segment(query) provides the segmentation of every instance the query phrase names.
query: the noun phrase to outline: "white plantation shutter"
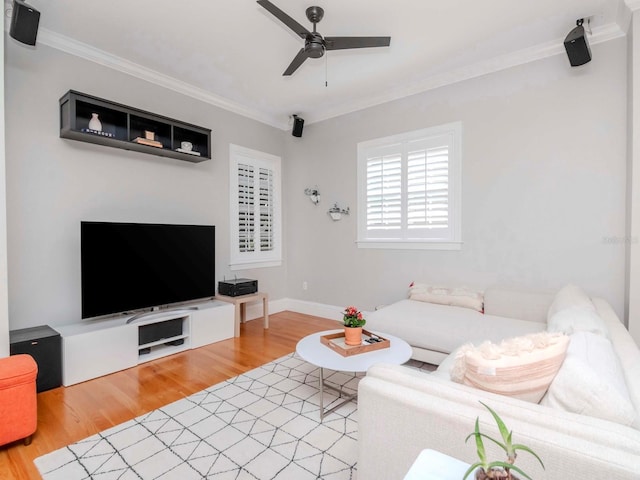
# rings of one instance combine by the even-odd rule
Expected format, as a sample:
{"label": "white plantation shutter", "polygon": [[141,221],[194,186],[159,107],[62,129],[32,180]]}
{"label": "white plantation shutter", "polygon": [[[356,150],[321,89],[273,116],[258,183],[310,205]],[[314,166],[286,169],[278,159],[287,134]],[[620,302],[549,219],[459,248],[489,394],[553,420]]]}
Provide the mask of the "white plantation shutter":
{"label": "white plantation shutter", "polygon": [[231,269],[280,265],[281,259],[280,158],[231,144],[230,154],[231,206]]}
{"label": "white plantation shutter", "polygon": [[408,229],[417,228],[429,228],[433,229],[448,228],[449,190],[448,180],[449,164],[449,149],[447,145],[439,147],[408,151],[407,194],[407,225]]}
{"label": "white plantation shutter", "polygon": [[272,170],[264,168],[259,168],[259,191],[260,233],[260,251],[269,251],[274,250],[274,175]]}
{"label": "white plantation shutter", "polygon": [[401,157],[397,154],[387,155],[376,156],[367,160],[367,197],[366,204],[368,228],[397,229],[401,227],[402,200],[401,195]]}
{"label": "white plantation shutter", "polygon": [[254,170],[253,166],[242,163],[238,165],[237,173],[238,177],[238,214],[237,218],[238,222],[238,246],[240,252],[254,252],[255,220],[254,179]]}
{"label": "white plantation shutter", "polygon": [[461,125],[456,123],[362,143],[358,145],[358,245],[370,248],[434,248],[457,249],[460,243],[460,175]]}

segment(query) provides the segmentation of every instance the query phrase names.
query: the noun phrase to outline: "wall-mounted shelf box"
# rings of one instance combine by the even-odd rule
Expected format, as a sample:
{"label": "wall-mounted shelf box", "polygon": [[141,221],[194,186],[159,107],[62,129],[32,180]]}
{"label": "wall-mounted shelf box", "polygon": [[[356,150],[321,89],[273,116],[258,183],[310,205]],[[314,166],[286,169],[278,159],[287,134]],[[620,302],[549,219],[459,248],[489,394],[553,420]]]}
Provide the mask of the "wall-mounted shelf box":
{"label": "wall-mounted shelf box", "polygon": [[[70,89],[60,100],[60,137],[91,143],[177,159],[196,163],[211,159],[211,130],[85,94]],[[138,138],[145,139],[145,131],[153,132],[157,147],[134,142]],[[98,132],[89,129],[89,122],[95,112],[102,125],[102,130]],[[182,141],[192,143],[191,153],[185,153],[181,148]]]}

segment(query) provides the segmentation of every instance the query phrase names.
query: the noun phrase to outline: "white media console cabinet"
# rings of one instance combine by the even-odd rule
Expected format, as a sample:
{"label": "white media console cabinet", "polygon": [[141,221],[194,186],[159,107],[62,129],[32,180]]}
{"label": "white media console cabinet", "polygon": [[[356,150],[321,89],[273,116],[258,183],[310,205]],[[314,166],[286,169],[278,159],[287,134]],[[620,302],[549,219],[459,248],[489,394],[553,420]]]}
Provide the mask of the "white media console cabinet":
{"label": "white media console cabinet", "polygon": [[[89,321],[81,323],[54,327],[62,336],[63,375],[62,380],[64,386],[68,386],[138,365],[145,362],[176,353],[234,337],[234,304],[218,301],[212,301],[206,303],[188,306],[181,310],[160,311],[152,315],[143,317],[131,323],[127,323],[128,317],[124,316],[112,319]],[[144,326],[173,320],[182,321],[182,334],[139,345],[139,329]]]}

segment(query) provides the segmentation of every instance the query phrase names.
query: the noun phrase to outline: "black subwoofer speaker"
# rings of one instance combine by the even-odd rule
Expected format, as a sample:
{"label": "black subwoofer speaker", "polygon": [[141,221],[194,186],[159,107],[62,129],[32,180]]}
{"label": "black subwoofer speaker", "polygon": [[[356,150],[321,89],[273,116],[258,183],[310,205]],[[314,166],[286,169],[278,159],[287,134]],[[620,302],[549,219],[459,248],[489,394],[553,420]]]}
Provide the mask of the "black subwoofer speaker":
{"label": "black subwoofer speaker", "polygon": [[13,10],[10,27],[10,36],[19,41],[25,44],[31,45],[35,45],[36,41],[40,15],[41,13],[20,0],[14,0],[13,5]]}
{"label": "black subwoofer speaker", "polygon": [[293,117],[294,120],[292,132],[292,135],[296,137],[301,137],[302,135],[304,123],[304,119],[301,118],[295,115]]}
{"label": "black subwoofer speaker", "polygon": [[38,369],[36,383],[38,392],[49,390],[61,386],[62,382],[62,368],[61,337],[59,333],[48,326],[34,327],[10,331],[10,355],[23,354],[28,354],[32,356],[36,362]]}
{"label": "black subwoofer speaker", "polygon": [[564,44],[571,66],[579,66],[588,63],[591,59],[591,54],[584,28],[582,25],[582,20],[579,20],[576,27],[568,34],[564,41]]}

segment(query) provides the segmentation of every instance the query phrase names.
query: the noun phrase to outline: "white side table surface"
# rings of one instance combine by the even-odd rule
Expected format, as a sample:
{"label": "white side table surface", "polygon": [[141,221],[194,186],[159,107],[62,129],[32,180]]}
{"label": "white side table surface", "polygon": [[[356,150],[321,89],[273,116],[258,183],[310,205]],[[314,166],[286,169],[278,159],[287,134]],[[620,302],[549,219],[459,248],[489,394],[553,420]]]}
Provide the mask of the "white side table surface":
{"label": "white side table surface", "polygon": [[[462,480],[463,476],[469,467],[469,464],[434,450],[428,449],[424,449],[419,455],[404,478],[404,480]],[[471,479],[475,478],[473,473],[466,478]]]}

